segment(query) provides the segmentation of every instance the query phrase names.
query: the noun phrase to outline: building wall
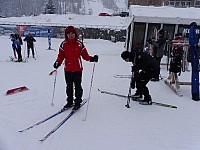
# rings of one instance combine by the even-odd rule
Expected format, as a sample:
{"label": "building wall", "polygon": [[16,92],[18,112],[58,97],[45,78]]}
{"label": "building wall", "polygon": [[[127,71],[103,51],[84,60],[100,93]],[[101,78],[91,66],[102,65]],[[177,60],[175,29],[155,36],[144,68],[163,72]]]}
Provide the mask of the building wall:
{"label": "building wall", "polygon": [[128,0],[128,6],[133,5],[140,5],[149,6],[147,5],[161,6],[162,5],[162,1],[164,0]]}
{"label": "building wall", "polygon": [[[196,1],[197,0],[128,0],[128,7],[131,5],[141,5],[146,6],[150,5],[157,6],[161,6],[166,4],[170,4],[170,1],[172,2],[173,1],[174,3],[177,2],[181,2],[179,3],[184,2],[189,2],[190,7],[191,6],[194,6],[194,4]],[[174,6],[177,7],[181,7],[180,5],[178,6]],[[187,6],[182,6],[185,7]]]}

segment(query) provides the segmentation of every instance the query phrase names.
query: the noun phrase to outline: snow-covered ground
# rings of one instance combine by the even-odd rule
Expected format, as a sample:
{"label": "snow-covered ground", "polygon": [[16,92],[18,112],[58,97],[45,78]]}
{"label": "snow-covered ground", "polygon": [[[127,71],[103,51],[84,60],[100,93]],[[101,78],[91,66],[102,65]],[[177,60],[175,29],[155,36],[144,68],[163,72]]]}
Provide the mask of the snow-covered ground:
{"label": "snow-covered ground", "polygon": [[[52,39],[52,46],[56,51],[48,50],[48,43],[46,38],[36,38],[36,44],[37,60],[29,58],[27,63],[4,62],[12,54],[10,37],[4,36],[0,36],[0,43],[1,47],[0,56],[0,69],[1,67],[0,79],[0,150],[64,150],[68,149],[77,150],[131,150],[135,149],[140,150],[200,150],[200,132],[199,128],[200,124],[199,116],[200,110],[200,103],[191,99],[191,90],[190,86],[181,86],[183,97],[177,96],[162,80],[158,82],[149,82],[148,85],[151,94],[154,101],[175,105],[178,107],[177,109],[167,108],[159,106],[144,106],[132,101],[129,109],[125,107],[127,99],[100,93],[97,89],[106,90],[126,95],[128,95],[129,79],[125,78],[115,78],[114,75],[119,74],[130,75],[130,64],[125,62],[120,58],[120,54],[124,49],[124,43],[113,43],[109,41],[86,39],[84,42],[90,55],[99,54],[99,61],[95,66],[94,79],[92,85],[92,90],[88,110],[87,121],[82,121],[86,114],[87,104],[85,105],[50,137],[44,142],[37,141],[42,138],[62,120],[70,112],[67,111],[52,119],[24,133],[17,132],[39,121],[61,109],[66,104],[65,84],[63,66],[58,69],[55,91],[54,106],[51,106],[53,92],[54,76],[47,75],[54,69],[52,67],[57,55],[57,50],[62,39]],[[93,63],[83,61],[84,68],[82,85],[84,90],[84,98],[88,97],[91,82]],[[6,96],[5,94],[8,89],[17,88],[15,87],[26,86],[30,90]],[[185,72],[181,74],[180,81],[190,81],[190,72]],[[165,66],[161,66],[161,75],[166,78],[168,74]],[[25,49],[25,45],[22,45],[22,56],[26,55]]]}

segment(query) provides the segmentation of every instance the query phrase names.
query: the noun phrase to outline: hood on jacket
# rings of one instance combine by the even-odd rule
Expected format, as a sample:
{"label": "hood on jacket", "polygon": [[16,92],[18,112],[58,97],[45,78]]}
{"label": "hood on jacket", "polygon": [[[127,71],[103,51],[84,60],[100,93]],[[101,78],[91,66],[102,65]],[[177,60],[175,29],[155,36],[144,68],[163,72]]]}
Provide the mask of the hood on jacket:
{"label": "hood on jacket", "polygon": [[75,33],[75,37],[77,40],[78,36],[76,29],[72,26],[68,26],[65,30],[65,37],[67,40],[67,35],[70,31],[71,32]]}
{"label": "hood on jacket", "polygon": [[190,27],[194,26],[192,27],[197,28],[197,23],[196,22],[192,22],[190,25]]}

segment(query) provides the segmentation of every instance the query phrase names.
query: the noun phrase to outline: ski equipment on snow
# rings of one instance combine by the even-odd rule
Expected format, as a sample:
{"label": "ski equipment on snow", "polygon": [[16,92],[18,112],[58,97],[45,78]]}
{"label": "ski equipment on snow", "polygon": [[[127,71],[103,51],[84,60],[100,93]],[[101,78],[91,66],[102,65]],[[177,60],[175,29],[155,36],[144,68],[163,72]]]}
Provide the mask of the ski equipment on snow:
{"label": "ski equipment on snow", "polygon": [[[99,90],[102,94],[103,93],[111,95],[114,95],[119,97],[128,98],[128,96],[119,94],[118,93],[114,93],[106,91],[105,91],[98,89],[98,92]],[[177,106],[167,104],[156,102],[152,102],[152,105],[154,105],[166,107],[173,108],[177,108]],[[131,96],[129,97],[134,101],[141,102],[141,99],[139,98],[135,98]]]}
{"label": "ski equipment on snow", "polygon": [[93,80],[95,68],[95,64],[97,63],[94,63],[93,68],[92,74],[90,87],[88,99],[87,107],[85,117],[83,120],[86,121],[88,111],[89,103],[91,92]]}
{"label": "ski equipment on snow", "polygon": [[54,98],[55,88],[57,75],[57,71],[56,69],[55,74],[54,83],[53,92],[51,105],[54,105],[54,101],[53,103]]}
{"label": "ski equipment on snow", "polygon": [[69,114],[69,115],[64,118],[56,127],[55,125],[55,129],[54,127],[46,136],[45,135],[42,139],[38,140],[43,142],[44,141],[49,137],[59,128],[70,118],[85,104],[88,100],[86,100],[81,103],[83,104],[81,104],[79,109],[77,110],[72,110]]}
{"label": "ski equipment on snow", "polygon": [[20,61],[20,62],[12,56],[9,56],[11,62],[19,62],[20,63],[21,62],[25,63],[29,61],[26,59],[22,59],[22,61]]}
{"label": "ski equipment on snow", "polygon": [[35,127],[51,119],[65,111],[73,107],[75,105],[72,105],[72,106],[68,108],[62,109],[54,114],[53,114],[50,116],[32,125],[22,130],[19,130],[19,132],[23,132]]}
{"label": "ski equipment on snow", "polygon": [[23,87],[20,87],[8,90],[6,93],[6,95],[9,95],[21,92],[28,90],[30,90],[25,86],[21,86]]}

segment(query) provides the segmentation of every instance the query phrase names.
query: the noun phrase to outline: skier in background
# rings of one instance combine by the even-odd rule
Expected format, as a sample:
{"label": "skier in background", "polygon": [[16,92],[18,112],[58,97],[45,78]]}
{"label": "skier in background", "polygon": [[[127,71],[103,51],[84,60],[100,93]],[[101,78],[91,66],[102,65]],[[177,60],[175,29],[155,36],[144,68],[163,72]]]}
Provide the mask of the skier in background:
{"label": "skier in background", "polygon": [[27,56],[29,59],[30,52],[30,48],[32,50],[32,54],[33,58],[35,58],[34,51],[34,42],[36,42],[36,41],[32,35],[31,34],[30,32],[25,38],[24,41],[27,41]]}
{"label": "skier in background", "polygon": [[12,42],[12,47],[14,55],[14,58],[17,59],[17,56],[14,42],[15,40],[15,34],[11,34],[10,37],[10,38]]}
{"label": "skier in background", "polygon": [[180,76],[181,70],[181,63],[183,51],[183,46],[181,45],[175,45],[175,43],[183,43],[183,39],[184,40],[182,36],[181,36],[177,33],[176,35],[175,33],[175,38],[171,41],[170,48],[170,54],[172,58],[170,62],[169,74],[168,79],[172,81],[169,82],[173,84],[175,83],[175,76],[176,76],[175,74],[179,73]]}
{"label": "skier in background", "polygon": [[[86,48],[83,44],[83,43],[78,40],[78,35],[76,29],[72,26],[68,26],[65,31],[65,39],[61,44],[59,48],[59,53],[57,58],[53,66],[56,70],[61,64],[65,58],[65,68],[64,66],[65,73],[66,89],[67,99],[67,103],[64,107],[64,109],[65,109],[72,106],[74,101],[75,101],[75,105],[73,109],[74,110],[80,109],[80,105],[82,101],[83,90],[81,85],[82,81],[82,74],[83,68],[81,58],[81,56],[84,60],[92,62],[98,62],[98,57],[99,56],[95,55],[93,57],[89,55]],[[73,92],[73,84],[75,87],[75,95],[76,99],[74,100]]]}
{"label": "skier in background", "polygon": [[153,57],[146,52],[133,52],[125,51],[121,53],[121,57],[124,61],[128,62],[132,62],[133,66],[132,65],[132,70],[133,78],[131,84],[132,89],[134,86],[135,81],[136,83],[136,92],[134,96],[135,98],[138,94],[138,97],[142,97],[144,94],[144,100],[140,102],[140,104],[147,105],[151,105],[152,103],[152,99],[150,95],[148,87],[146,86],[152,77],[154,77],[157,72],[159,72],[159,67],[157,63]]}
{"label": "skier in background", "polygon": [[[151,40],[153,39],[148,39],[147,43],[148,41],[148,43],[153,45],[153,57],[155,58],[159,65],[160,67],[161,60],[164,54],[164,51],[166,43],[166,38],[164,36],[164,30],[162,29],[158,31],[158,40],[156,41]],[[159,72],[156,76],[151,79],[151,81],[159,81],[160,70]]]}
{"label": "skier in background", "polygon": [[13,43],[12,44],[13,49],[16,50],[18,57],[17,63],[18,62],[22,62],[21,47],[21,46],[23,43],[21,37],[20,38],[19,34],[15,34],[11,37],[13,38],[11,39]]}

